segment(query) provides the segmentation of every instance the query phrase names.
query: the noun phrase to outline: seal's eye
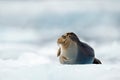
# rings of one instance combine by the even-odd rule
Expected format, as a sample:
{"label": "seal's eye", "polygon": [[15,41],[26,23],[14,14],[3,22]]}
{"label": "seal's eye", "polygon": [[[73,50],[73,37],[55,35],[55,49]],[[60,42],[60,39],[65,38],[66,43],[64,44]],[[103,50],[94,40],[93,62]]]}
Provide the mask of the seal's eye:
{"label": "seal's eye", "polygon": [[68,37],[71,37],[71,35],[68,35]]}
{"label": "seal's eye", "polygon": [[65,39],[67,37],[63,35],[62,34],[62,38]]}

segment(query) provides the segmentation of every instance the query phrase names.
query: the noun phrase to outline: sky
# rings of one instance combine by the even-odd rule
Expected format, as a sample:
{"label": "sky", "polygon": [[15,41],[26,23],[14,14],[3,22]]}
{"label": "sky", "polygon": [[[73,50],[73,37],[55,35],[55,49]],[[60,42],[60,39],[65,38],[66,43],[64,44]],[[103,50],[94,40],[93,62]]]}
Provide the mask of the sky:
{"label": "sky", "polygon": [[[2,40],[1,38],[0,41],[12,41],[21,40],[23,41],[25,37],[25,41],[39,40],[38,37],[38,36],[42,36],[40,34],[45,35],[49,34],[49,31],[46,31],[50,28],[51,28],[54,36],[58,36],[58,35],[54,35],[54,30],[57,30],[58,34],[60,33],[58,32],[64,33],[68,31],[72,31],[77,33],[78,34],[83,38],[87,40],[93,40],[100,42],[104,42],[119,41],[120,39],[120,31],[119,25],[120,17],[119,12],[120,14],[119,1],[94,1],[95,0],[88,1],[79,0],[75,1],[42,1],[44,2],[38,1],[19,1],[16,2],[12,1],[1,1],[0,4],[0,24]],[[22,36],[21,35],[22,33],[26,35]],[[47,32],[46,33],[46,34],[42,32],[43,31]],[[19,37],[16,36],[19,35]]]}

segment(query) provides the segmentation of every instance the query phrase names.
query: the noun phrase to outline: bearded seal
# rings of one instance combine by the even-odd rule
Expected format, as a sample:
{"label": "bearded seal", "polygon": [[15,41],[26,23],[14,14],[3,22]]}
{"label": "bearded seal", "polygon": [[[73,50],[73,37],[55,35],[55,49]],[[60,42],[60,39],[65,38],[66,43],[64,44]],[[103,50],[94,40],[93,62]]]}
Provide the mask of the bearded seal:
{"label": "bearded seal", "polygon": [[67,32],[69,33],[66,33],[59,38],[58,38],[57,42],[59,46],[58,52],[57,53],[57,57],[59,57],[59,60],[61,64],[101,64],[101,61],[99,59],[95,58],[95,56],[93,48],[91,48],[88,44],[84,43],[81,41],[79,39],[76,34],[72,32]]}

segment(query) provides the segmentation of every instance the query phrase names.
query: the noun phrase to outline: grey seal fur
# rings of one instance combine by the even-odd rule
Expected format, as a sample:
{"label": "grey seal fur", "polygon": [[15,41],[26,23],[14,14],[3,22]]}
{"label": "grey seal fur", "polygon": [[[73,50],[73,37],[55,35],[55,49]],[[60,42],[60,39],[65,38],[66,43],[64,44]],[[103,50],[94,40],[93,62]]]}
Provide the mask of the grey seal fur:
{"label": "grey seal fur", "polygon": [[59,57],[59,60],[61,64],[101,64],[101,61],[99,59],[95,58],[95,56],[93,48],[88,45],[89,44],[84,43],[81,41],[79,39],[76,34],[72,32],[69,32],[63,35],[59,38],[58,38],[57,42],[59,46],[58,52],[57,53],[57,57]]}

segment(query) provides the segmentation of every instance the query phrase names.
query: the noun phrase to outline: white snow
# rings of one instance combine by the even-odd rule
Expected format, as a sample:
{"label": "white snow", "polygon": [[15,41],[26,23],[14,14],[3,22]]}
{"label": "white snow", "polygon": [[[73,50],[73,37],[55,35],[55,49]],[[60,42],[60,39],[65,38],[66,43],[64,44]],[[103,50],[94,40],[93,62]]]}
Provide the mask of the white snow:
{"label": "white snow", "polygon": [[[15,48],[16,52],[10,54],[10,52],[8,53],[0,54],[0,80],[81,80],[79,79],[86,80],[119,80],[120,78],[119,73],[120,75],[120,65],[119,60],[120,62],[119,53],[120,46],[119,43],[115,43],[110,44],[102,45],[99,46],[94,43],[90,43],[92,47],[94,47],[96,53],[96,57],[100,59],[101,60],[103,64],[101,65],[90,64],[84,65],[64,65],[60,64],[56,55],[57,47],[57,45],[53,43],[49,44],[49,46],[41,47],[40,49],[36,46],[31,46],[19,45],[15,45],[10,47],[13,52]],[[5,49],[8,51],[9,47],[5,48],[5,45],[4,48]],[[19,49],[20,49],[21,52],[19,52]],[[17,48],[19,48],[18,51],[17,49]],[[16,48],[14,47],[16,46]],[[9,54],[9,58],[8,56]],[[111,60],[112,59],[114,60]]]}
{"label": "white snow", "polygon": [[120,70],[119,65],[60,65],[52,64],[50,65],[38,65],[30,67],[26,67],[14,68],[12,67],[8,68],[0,68],[0,80],[81,80],[79,79],[86,80],[119,80],[120,78],[119,73],[120,75]]}

